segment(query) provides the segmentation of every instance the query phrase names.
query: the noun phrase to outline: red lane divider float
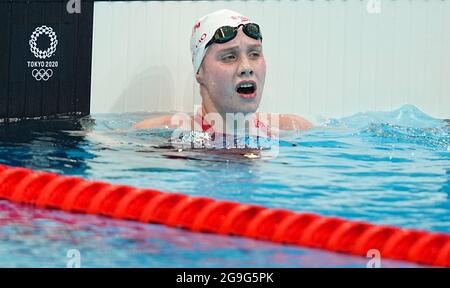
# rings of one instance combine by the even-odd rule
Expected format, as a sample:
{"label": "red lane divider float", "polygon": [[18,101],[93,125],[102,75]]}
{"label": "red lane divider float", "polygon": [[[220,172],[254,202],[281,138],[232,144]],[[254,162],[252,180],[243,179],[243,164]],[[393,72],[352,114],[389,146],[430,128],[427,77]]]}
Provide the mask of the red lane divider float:
{"label": "red lane divider float", "polygon": [[196,231],[240,236],[282,243],[324,249],[337,252],[365,256],[370,249],[379,249],[381,257],[408,261],[431,265],[450,267],[450,234],[403,229],[397,227],[376,225],[358,221],[351,221],[334,217],[328,217],[307,213],[300,213],[279,209],[271,209],[254,205],[247,205],[201,197],[193,197],[177,193],[169,193],[151,189],[138,189],[133,187],[86,180],[77,177],[61,176],[53,173],[39,172],[23,168],[16,168],[0,165],[0,199],[7,199],[14,202],[30,204],[45,208],[59,209],[72,212],[96,214],[117,218],[160,224]]}

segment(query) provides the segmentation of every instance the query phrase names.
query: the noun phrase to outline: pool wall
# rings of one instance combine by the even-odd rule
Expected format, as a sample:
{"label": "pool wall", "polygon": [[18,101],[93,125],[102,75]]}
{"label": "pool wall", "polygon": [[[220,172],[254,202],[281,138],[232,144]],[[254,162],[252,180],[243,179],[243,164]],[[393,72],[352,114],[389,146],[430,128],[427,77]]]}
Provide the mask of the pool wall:
{"label": "pool wall", "polygon": [[68,0],[0,0],[0,121],[11,118],[34,117],[65,113],[73,113],[88,114],[90,110],[90,105],[92,45],[93,1],[82,1],[82,13],[68,13],[66,7]]}
{"label": "pool wall", "polygon": [[[191,28],[197,18],[216,9],[227,8],[241,12],[261,24],[264,38],[264,50],[268,67],[264,95],[260,111],[299,113],[315,120],[320,116],[337,117],[368,110],[388,110],[395,109],[406,103],[412,104],[434,117],[450,118],[450,0],[426,0],[334,1],[319,0],[279,1],[268,0],[264,1],[159,1],[137,2],[94,2],[94,21],[91,113],[110,112],[165,111],[171,110],[192,111],[194,106],[200,103],[199,91],[194,79],[189,46]],[[369,2],[380,2],[380,10],[376,6],[368,6]]]}
{"label": "pool wall", "polygon": [[[264,51],[268,68],[263,99],[259,110],[265,111],[301,114],[314,121],[324,117],[338,117],[369,110],[393,110],[404,104],[413,104],[428,114],[440,118],[450,118],[450,0],[317,0],[277,1],[273,0],[251,1],[106,1],[82,0],[80,11],[67,10],[68,0],[0,0],[0,112],[0,119],[19,117],[30,117],[63,113],[114,113],[148,111],[181,111],[192,112],[200,102],[199,88],[195,82],[189,49],[189,39],[194,21],[206,13],[222,8],[230,8],[247,15],[261,25],[264,38]],[[41,67],[35,64],[50,65]]]}

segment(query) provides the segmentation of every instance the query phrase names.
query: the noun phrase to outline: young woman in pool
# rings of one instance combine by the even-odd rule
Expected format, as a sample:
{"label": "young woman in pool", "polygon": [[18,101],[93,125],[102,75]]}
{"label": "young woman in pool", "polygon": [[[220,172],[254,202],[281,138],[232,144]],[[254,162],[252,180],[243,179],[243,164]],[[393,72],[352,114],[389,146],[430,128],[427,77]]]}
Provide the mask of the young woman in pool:
{"label": "young woman in pool", "polygon": [[[238,113],[248,116],[253,120],[248,122],[258,128],[285,130],[303,130],[313,127],[311,123],[305,119],[295,115],[277,114],[277,128],[269,122],[272,114],[256,113],[260,103],[264,86],[266,71],[266,64],[262,48],[262,36],[258,25],[245,16],[233,11],[224,9],[204,16],[197,21],[192,30],[191,43],[192,60],[196,79],[200,86],[200,92],[202,99],[201,107],[195,116],[190,118],[192,128],[199,127],[203,130],[212,128],[216,131],[224,132],[229,116]],[[174,119],[173,115],[160,116],[162,117],[148,119],[135,124],[134,128],[179,127],[179,119]],[[222,125],[217,125],[217,118],[222,119]],[[216,119],[209,122],[208,119]]]}

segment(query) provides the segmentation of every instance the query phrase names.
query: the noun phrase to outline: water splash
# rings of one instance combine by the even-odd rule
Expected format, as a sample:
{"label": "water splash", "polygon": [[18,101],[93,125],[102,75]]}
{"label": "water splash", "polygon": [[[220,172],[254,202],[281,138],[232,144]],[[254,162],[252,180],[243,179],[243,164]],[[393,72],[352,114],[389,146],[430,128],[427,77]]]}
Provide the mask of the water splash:
{"label": "water splash", "polygon": [[395,110],[386,112],[382,111],[375,111],[361,112],[348,117],[344,117],[339,119],[331,119],[321,125],[321,126],[344,127],[356,129],[363,129],[373,124],[388,124],[407,127],[422,128],[441,127],[446,125],[445,121],[431,117],[413,105],[406,104]]}
{"label": "water splash", "polygon": [[435,149],[447,151],[450,151],[450,129],[447,127],[421,128],[404,127],[402,126],[383,123],[379,124],[372,123],[366,128],[362,130],[359,134],[366,137],[376,138],[378,142],[401,143],[412,143],[426,146]]}
{"label": "water splash", "polygon": [[344,128],[352,130],[354,134],[370,140],[382,143],[406,143],[422,145],[439,150],[450,151],[450,127],[444,120],[433,118],[412,105],[405,105],[396,110],[387,112],[372,111],[361,113],[339,119],[331,119],[321,125],[325,127]]}

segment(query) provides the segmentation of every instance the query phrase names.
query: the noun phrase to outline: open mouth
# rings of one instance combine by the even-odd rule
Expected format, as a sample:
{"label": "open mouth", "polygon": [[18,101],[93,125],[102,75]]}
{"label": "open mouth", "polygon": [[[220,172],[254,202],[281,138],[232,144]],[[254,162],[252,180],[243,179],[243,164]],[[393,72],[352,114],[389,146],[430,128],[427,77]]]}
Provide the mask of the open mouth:
{"label": "open mouth", "polygon": [[252,98],[256,97],[256,83],[253,81],[243,81],[238,84],[236,90],[240,97],[247,98]]}

